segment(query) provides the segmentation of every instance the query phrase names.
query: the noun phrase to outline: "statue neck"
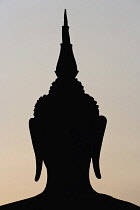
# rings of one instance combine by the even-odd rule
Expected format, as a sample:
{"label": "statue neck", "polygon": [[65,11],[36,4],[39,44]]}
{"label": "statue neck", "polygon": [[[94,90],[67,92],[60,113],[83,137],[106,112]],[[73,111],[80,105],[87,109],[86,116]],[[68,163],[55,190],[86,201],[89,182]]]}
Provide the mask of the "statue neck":
{"label": "statue neck", "polygon": [[93,190],[90,184],[89,175],[89,167],[85,168],[81,167],[75,168],[77,167],[70,167],[66,168],[65,166],[65,170],[58,168],[55,170],[50,169],[52,170],[47,169],[48,178],[46,187],[44,191],[44,192],[48,193],[61,194],[81,194],[93,191]]}

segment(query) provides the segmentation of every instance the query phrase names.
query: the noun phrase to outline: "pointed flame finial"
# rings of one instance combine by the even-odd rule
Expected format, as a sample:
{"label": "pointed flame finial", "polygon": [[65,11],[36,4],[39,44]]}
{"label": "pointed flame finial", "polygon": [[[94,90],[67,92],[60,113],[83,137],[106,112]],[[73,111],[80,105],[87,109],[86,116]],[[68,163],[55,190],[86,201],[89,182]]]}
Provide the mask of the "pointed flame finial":
{"label": "pointed flame finial", "polygon": [[68,26],[68,25],[67,12],[65,8],[64,13],[64,26]]}
{"label": "pointed flame finial", "polygon": [[57,64],[55,74],[56,72],[57,77],[65,79],[67,78],[68,79],[75,78],[78,72],[77,67],[77,65],[74,56],[72,48],[72,44],[70,42],[69,29],[67,15],[66,8],[64,11],[64,25],[62,27],[62,40],[60,53],[59,58]]}

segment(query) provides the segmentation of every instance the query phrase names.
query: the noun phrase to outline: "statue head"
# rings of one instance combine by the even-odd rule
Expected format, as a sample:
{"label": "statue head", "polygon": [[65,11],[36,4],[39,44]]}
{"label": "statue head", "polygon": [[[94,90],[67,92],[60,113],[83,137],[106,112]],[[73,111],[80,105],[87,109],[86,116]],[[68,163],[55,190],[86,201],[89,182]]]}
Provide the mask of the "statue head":
{"label": "statue head", "polygon": [[99,116],[99,111],[97,103],[92,97],[85,93],[81,84],[77,79],[72,79],[69,81],[64,81],[60,79],[56,79],[56,81],[51,86],[49,94],[41,97],[37,102],[35,106],[34,113],[34,118],[30,119],[29,124],[30,131],[34,150],[36,159],[36,175],[35,179],[36,181],[40,178],[41,171],[43,160],[48,170],[51,169],[52,171],[56,164],[61,171],[66,165],[70,168],[72,165],[72,163],[76,163],[84,167],[89,167],[90,161],[92,157],[95,174],[97,178],[101,178],[99,163],[100,152],[104,134],[106,123],[106,118],[102,116]]}
{"label": "statue head", "polygon": [[95,174],[97,178],[101,178],[99,163],[100,152],[104,133],[106,124],[106,118],[102,116],[99,116],[99,111],[97,103],[92,97],[85,93],[82,84],[75,78],[78,72],[76,63],[70,41],[67,15],[65,9],[64,18],[64,25],[62,28],[62,41],[60,54],[55,72],[58,78],[53,82],[48,95],[45,95],[38,100],[35,106],[34,113],[34,118],[30,119],[29,126],[36,159],[36,174],[35,181],[39,179],[42,167],[42,163],[44,162],[48,170],[53,171],[56,165],[59,171],[63,171],[63,168],[70,170],[81,170],[88,168],[92,157]]}

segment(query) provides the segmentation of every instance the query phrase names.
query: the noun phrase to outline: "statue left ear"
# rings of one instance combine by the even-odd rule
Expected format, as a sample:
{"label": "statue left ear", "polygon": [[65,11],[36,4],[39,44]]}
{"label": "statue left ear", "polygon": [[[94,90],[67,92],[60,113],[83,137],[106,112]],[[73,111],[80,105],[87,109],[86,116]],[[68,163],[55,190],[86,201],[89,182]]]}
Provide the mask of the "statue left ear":
{"label": "statue left ear", "polygon": [[41,142],[39,131],[39,127],[37,121],[33,118],[32,117],[29,121],[29,128],[32,141],[32,143],[34,150],[36,161],[36,170],[35,181],[38,181],[40,177],[42,169],[43,160],[41,155],[40,146],[40,140]]}
{"label": "statue left ear", "polygon": [[100,167],[99,165],[100,153],[103,140],[103,138],[107,122],[107,119],[103,116],[99,116],[99,120],[98,118],[95,134],[96,132],[95,137],[94,141],[93,139],[94,142],[92,144],[92,158],[93,166],[95,174],[98,179],[101,179]]}

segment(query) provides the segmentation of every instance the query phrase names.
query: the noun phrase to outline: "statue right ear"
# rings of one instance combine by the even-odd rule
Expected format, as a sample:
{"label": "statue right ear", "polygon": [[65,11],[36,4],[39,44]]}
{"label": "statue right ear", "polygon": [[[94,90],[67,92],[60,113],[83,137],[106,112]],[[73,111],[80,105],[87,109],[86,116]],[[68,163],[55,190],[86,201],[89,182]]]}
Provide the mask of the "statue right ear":
{"label": "statue right ear", "polygon": [[39,127],[37,121],[33,118],[32,117],[29,121],[29,128],[32,141],[32,143],[34,150],[36,161],[36,170],[35,181],[38,181],[40,177],[42,169],[43,160],[41,155],[40,144],[41,140],[40,139]]}
{"label": "statue right ear", "polygon": [[92,146],[91,150],[92,148],[92,158],[93,166],[95,174],[98,179],[101,179],[100,167],[99,165],[100,153],[103,140],[103,138],[107,122],[107,119],[103,116],[99,116],[99,118],[97,122],[94,142],[93,142]]}

